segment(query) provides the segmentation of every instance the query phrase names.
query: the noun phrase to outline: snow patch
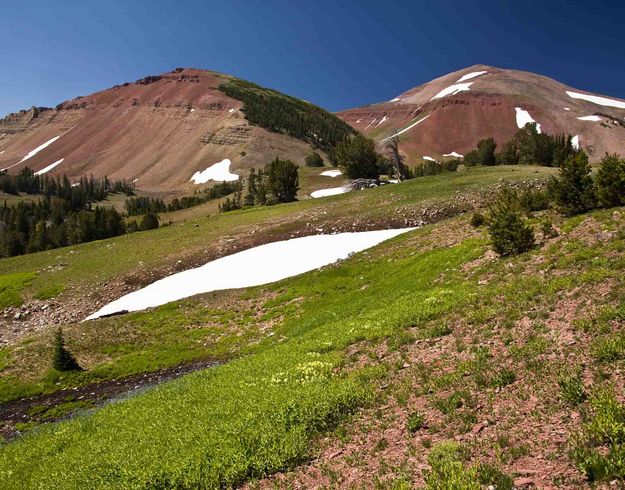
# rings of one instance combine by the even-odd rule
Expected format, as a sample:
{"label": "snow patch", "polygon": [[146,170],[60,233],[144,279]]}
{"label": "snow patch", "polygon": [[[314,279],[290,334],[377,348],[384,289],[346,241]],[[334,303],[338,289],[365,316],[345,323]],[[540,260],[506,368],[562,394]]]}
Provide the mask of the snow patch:
{"label": "snow patch", "polygon": [[355,122],[358,123],[362,122],[361,121],[361,119],[359,119]]}
{"label": "snow patch", "polygon": [[571,109],[567,107],[566,107],[564,108],[563,109],[563,110],[568,111],[572,110]]}
{"label": "snow patch", "polygon": [[519,129],[523,128],[528,123],[536,123],[536,128],[538,133],[541,133],[541,128],[540,124],[535,121],[531,116],[529,112],[519,107],[515,107],[516,113],[516,122]]}
{"label": "snow patch", "polygon": [[132,183],[136,183],[139,179],[140,178],[135,178],[132,182]]}
{"label": "snow patch", "polygon": [[190,111],[190,112],[194,112],[195,110],[193,107]]}
{"label": "snow patch", "polygon": [[388,118],[385,114],[382,119],[380,121],[376,126],[376,127],[380,125],[385,122],[385,121],[389,119]]}
{"label": "snow patch", "polygon": [[341,175],[343,175],[342,174],[341,170],[326,170],[319,174],[319,175],[324,176],[333,177],[337,177]]}
{"label": "snow patch", "polygon": [[436,162],[437,161],[433,158],[429,156],[425,156],[425,154],[422,158],[425,160]]}
{"label": "snow patch", "polygon": [[26,160],[29,159],[53,143],[60,138],[60,136],[56,136],[38,147],[32,150],[25,156],[23,158],[19,163],[21,163]]}
{"label": "snow patch", "polygon": [[365,130],[369,128],[372,124],[376,122],[377,118],[374,118],[372,122],[364,128]]}
{"label": "snow patch", "polygon": [[464,75],[455,83],[459,83],[476,77],[484,74],[488,72],[486,71],[479,71],[477,72],[472,72]]}
{"label": "snow patch", "polygon": [[2,150],[1,152],[0,150],[0,155],[4,153],[5,151],[6,150]]}
{"label": "snow patch", "polygon": [[579,117],[576,119],[584,121],[589,121],[598,122],[602,121],[601,117],[594,115],[591,115],[587,116]]}
{"label": "snow patch", "polygon": [[625,102],[612,99],[604,97],[586,94],[570,91],[566,91],[567,95],[575,99],[580,99],[588,101],[598,105],[607,106],[625,109]]}
{"label": "snow patch", "polygon": [[475,82],[469,82],[465,83],[461,83],[452,85],[444,89],[434,96],[431,100],[444,97],[448,95],[454,95],[459,93],[463,91],[469,91],[471,85]]}
{"label": "snow patch", "polygon": [[404,133],[425,120],[430,116],[428,115],[418,120],[412,124],[388,137],[382,140],[382,142],[386,141],[391,138],[395,136],[397,136]]}
{"label": "snow patch", "polygon": [[239,180],[239,175],[231,173],[229,170],[231,163],[230,159],[225,159],[220,162],[214,164],[203,171],[196,171],[190,180],[194,181],[195,184],[202,184],[206,183],[210,180],[222,182],[229,182]]}
{"label": "snow patch", "polygon": [[464,156],[454,151],[450,152],[452,153],[443,154],[443,156],[448,157],[463,158]]}
{"label": "snow patch", "polygon": [[232,109],[228,109],[230,110],[227,112],[232,113],[236,110],[234,108],[230,108]]}
{"label": "snow patch", "polygon": [[571,141],[573,148],[578,149],[580,148],[579,139],[579,135],[577,135],[573,137]]}
{"label": "snow patch", "polygon": [[397,102],[401,100],[399,97],[395,97],[397,98],[394,98],[388,101],[391,102]]}
{"label": "snow patch", "polygon": [[394,184],[398,184],[399,182],[399,180],[397,179],[389,179],[388,182]]}
{"label": "snow patch", "polygon": [[38,171],[33,174],[36,175],[42,175],[48,172],[53,169],[65,160],[62,157],[61,159],[53,163]]}
{"label": "snow patch", "polygon": [[211,261],[202,266],[175,274],[155,282],[144,288],[121,297],[89,316],[87,320],[124,311],[135,311],[158,306],[195,295],[212,291],[248,287],[271,283],[289,277],[311,271],[346,258],[351,254],[370,248],[384,241],[410,231],[415,228],[397,229],[308,236],[266,244]]}
{"label": "snow patch", "polygon": [[331,196],[337,195],[349,192],[349,188],[345,187],[337,187],[335,188],[323,189],[311,192],[311,197],[316,198],[326,197]]}

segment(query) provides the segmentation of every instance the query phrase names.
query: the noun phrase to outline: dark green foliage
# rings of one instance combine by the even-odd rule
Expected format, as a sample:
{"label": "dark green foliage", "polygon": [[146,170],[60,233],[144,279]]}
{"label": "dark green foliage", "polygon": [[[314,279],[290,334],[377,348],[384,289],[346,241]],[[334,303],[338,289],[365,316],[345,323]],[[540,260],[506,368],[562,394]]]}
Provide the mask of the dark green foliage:
{"label": "dark green foliage", "polygon": [[480,161],[479,154],[477,150],[473,150],[465,154],[464,159],[464,165],[467,167],[471,167],[479,165],[481,163]]}
{"label": "dark green foliage", "polygon": [[414,177],[420,177],[432,175],[437,175],[444,172],[454,172],[458,170],[459,160],[449,160],[440,162],[427,160],[425,162],[417,166],[413,169],[412,173]]}
{"label": "dark green foliage", "polygon": [[306,156],[305,161],[306,165],[310,167],[322,167],[324,166],[324,162],[321,156],[317,152],[313,152]]}
{"label": "dark green foliage", "polygon": [[164,202],[160,199],[145,197],[133,197],[125,201],[124,204],[125,209],[128,216],[143,215],[149,212],[156,213],[165,212],[167,208]]}
{"label": "dark green foliage", "polygon": [[520,214],[518,202],[515,198],[516,194],[510,190],[504,189],[500,194],[494,204],[490,207],[488,219],[488,227],[491,238],[494,251],[501,256],[520,254],[531,249],[534,245],[534,235],[532,229],[526,225]]}
{"label": "dark green foliage", "polygon": [[53,358],[53,369],[63,372],[70,371],[81,371],[82,369],[72,354],[67,350],[62,332],[63,331],[59,328],[55,334]]}
{"label": "dark green foliage", "polygon": [[549,193],[544,189],[530,189],[524,190],[519,196],[519,202],[523,210],[529,213],[548,209],[550,205]]}
{"label": "dark green foliage", "polygon": [[282,160],[276,157],[265,169],[268,191],[272,198],[271,203],[284,203],[296,201],[296,195],[299,188],[298,166],[289,160]]}
{"label": "dark green foliage", "polygon": [[232,78],[220,85],[219,89],[228,96],[243,102],[243,110],[249,122],[271,131],[284,133],[309,143],[315,147],[327,151],[333,150],[339,143],[355,133],[354,129],[338,117],[310,103],[240,79]]}
{"label": "dark green foliage", "polygon": [[491,379],[491,386],[495,388],[502,388],[516,381],[516,374],[511,369],[504,367],[494,373]]}
{"label": "dark green foliage", "polygon": [[481,212],[477,211],[475,211],[472,215],[470,222],[471,226],[476,227],[474,228],[480,227],[484,225],[486,221],[484,216]]}
{"label": "dark green foliage", "polygon": [[514,484],[512,477],[504,473],[498,467],[485,463],[480,463],[477,468],[478,478],[479,482],[487,488],[491,488],[493,487],[497,490],[513,490]]}
{"label": "dark green foliage", "polygon": [[158,215],[152,212],[148,212],[148,213],[144,215],[138,228],[142,231],[157,229],[159,226],[159,219]]}
{"label": "dark green foliage", "polygon": [[478,158],[482,165],[491,166],[496,164],[495,151],[497,146],[493,138],[482,139],[482,140],[478,142],[477,148]]}
{"label": "dark green foliage", "polygon": [[566,214],[571,215],[580,214],[593,208],[596,202],[594,181],[591,176],[591,170],[586,153],[581,152],[570,156],[560,167],[559,177],[552,179],[549,185],[549,193],[555,202]]}
{"label": "dark green foliage", "polygon": [[339,165],[344,167],[346,177],[353,179],[361,178],[370,179],[377,179],[379,176],[379,169],[378,165],[379,157],[375,150],[375,144],[372,140],[360,135],[346,139],[338,145],[334,154],[334,158]]}
{"label": "dark green foliage", "polygon": [[541,222],[541,231],[543,235],[544,239],[554,238],[558,236],[558,232],[553,225],[553,222],[548,218],[544,218]]}
{"label": "dark green foliage", "polygon": [[605,207],[621,206],[625,205],[625,159],[621,159],[617,154],[611,155],[606,154],[601,161],[601,165],[597,173],[596,180],[596,191],[599,204]]}
{"label": "dark green foliage", "polygon": [[499,165],[515,165],[519,163],[519,152],[518,147],[514,139],[503,145],[501,151],[496,154],[496,163]]}

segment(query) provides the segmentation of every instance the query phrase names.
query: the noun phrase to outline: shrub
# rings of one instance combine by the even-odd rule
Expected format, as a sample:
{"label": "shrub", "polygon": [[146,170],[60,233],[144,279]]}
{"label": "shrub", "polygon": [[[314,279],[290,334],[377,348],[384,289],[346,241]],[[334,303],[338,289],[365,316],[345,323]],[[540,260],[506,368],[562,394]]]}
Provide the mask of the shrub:
{"label": "shrub", "polygon": [[462,447],[458,444],[454,442],[443,442],[433,447],[428,456],[428,462],[431,467],[430,471],[425,472],[425,481],[428,489],[433,490],[447,490],[451,489],[474,490],[481,490],[481,485],[478,479],[477,469],[473,468],[465,468],[462,462],[466,457]]}
{"label": "shrub", "polygon": [[553,222],[548,217],[541,220],[541,230],[544,239],[554,238],[554,237],[558,236],[558,232],[553,225]]}
{"label": "shrub", "polygon": [[500,256],[513,255],[519,254],[530,250],[534,245],[534,234],[531,228],[527,226],[516,209],[514,203],[510,201],[509,193],[503,192],[495,203],[491,208],[488,220],[488,227],[492,242],[493,248]]}
{"label": "shrub", "polygon": [[470,220],[470,225],[476,228],[483,226],[486,222],[485,217],[481,212],[477,211],[475,211],[472,215],[472,216]]}
{"label": "shrub", "polygon": [[577,369],[574,373],[564,372],[559,376],[558,383],[561,393],[562,398],[569,404],[576,407],[586,399],[586,395],[583,382],[581,370]]}
{"label": "shrub", "polygon": [[591,168],[589,164],[587,155],[583,152],[580,152],[567,158],[565,162],[560,166],[560,170],[559,177],[551,179],[548,190],[550,195],[556,203],[566,214],[571,215],[579,214],[593,208],[595,204],[595,189],[593,180],[591,176]]}
{"label": "shrub", "polygon": [[311,153],[305,157],[305,160],[306,166],[313,167],[322,167],[324,166],[324,162],[321,156],[317,152],[313,152]]}
{"label": "shrub", "polygon": [[410,433],[414,433],[423,427],[425,422],[425,418],[423,414],[419,412],[412,412],[408,418],[408,422],[407,426]]}
{"label": "shrub", "polygon": [[522,208],[527,212],[532,212],[545,210],[549,208],[550,202],[549,195],[546,190],[538,189],[529,189],[522,192],[519,197],[519,201]]}
{"label": "shrub", "polygon": [[375,150],[375,146],[374,141],[359,135],[352,138],[348,138],[341,142],[337,147],[334,156],[338,164],[344,167],[346,177],[353,179],[361,178],[370,179],[377,179],[379,176],[378,162],[379,158]]}
{"label": "shrub", "polygon": [[143,217],[139,226],[139,229],[142,231],[156,229],[159,227],[159,217],[156,213],[149,212]]}
{"label": "shrub", "polygon": [[82,369],[72,354],[66,348],[62,330],[59,328],[55,334],[53,360],[53,367],[55,370],[64,372],[69,371],[81,371]]}
{"label": "shrub", "polygon": [[607,153],[601,161],[601,165],[597,173],[596,182],[596,191],[598,200],[601,205],[605,207],[621,206],[625,205],[625,159],[621,159],[616,155],[609,155]]}
{"label": "shrub", "polygon": [[496,372],[493,376],[491,380],[491,386],[495,388],[502,388],[515,382],[516,380],[516,374],[510,369],[505,367],[500,370]]}

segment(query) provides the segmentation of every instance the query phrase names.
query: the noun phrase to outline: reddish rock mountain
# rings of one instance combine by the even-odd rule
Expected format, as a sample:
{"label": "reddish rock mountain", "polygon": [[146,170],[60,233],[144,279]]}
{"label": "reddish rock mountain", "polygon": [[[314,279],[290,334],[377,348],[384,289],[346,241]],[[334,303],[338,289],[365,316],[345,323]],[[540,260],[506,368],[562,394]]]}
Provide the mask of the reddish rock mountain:
{"label": "reddish rock mountain", "polygon": [[271,132],[249,123],[241,110],[242,102],[227,96],[217,87],[230,76],[197,69],[177,69],[164,75],[153,76],[61,103],[55,109],[37,108],[9,115],[0,121],[0,169],[8,168],[10,172],[17,172],[26,165],[39,172],[56,165],[48,171],[53,175],[66,174],[73,180],[83,175],[108,176],[114,179],[137,180],[137,188],[166,193],[190,192],[195,184],[189,180],[197,172],[225,159],[231,159],[231,172],[246,174],[249,167],[263,165],[276,156],[302,161],[310,149],[308,143],[281,133]]}
{"label": "reddish rock mountain", "polygon": [[484,65],[476,65],[439,78],[404,92],[390,101],[344,111],[337,114],[353,127],[380,142],[394,133],[401,133],[400,149],[408,156],[408,163],[420,162],[424,156],[437,159],[449,155],[464,154],[474,148],[481,138],[494,137],[499,145],[510,139],[520,126],[533,120],[540,124],[541,130],[550,134],[567,133],[578,137],[574,140],[591,155],[591,160],[598,160],[605,152],[625,154],[625,101],[611,97],[601,96],[572,88],[546,77],[522,71],[500,69]]}

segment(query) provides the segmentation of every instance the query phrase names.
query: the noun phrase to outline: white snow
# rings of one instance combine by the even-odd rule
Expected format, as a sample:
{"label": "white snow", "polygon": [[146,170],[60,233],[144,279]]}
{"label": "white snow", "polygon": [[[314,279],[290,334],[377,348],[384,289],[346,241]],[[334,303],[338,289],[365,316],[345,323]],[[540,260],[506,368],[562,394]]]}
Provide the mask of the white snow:
{"label": "white snow", "polygon": [[464,156],[454,151],[450,152],[452,153],[443,154],[443,156],[448,157],[463,158]]}
{"label": "white snow", "polygon": [[429,156],[424,155],[422,158],[425,160],[436,162],[437,161],[433,158]]}
{"label": "white snow", "polygon": [[195,295],[212,291],[248,287],[270,283],[310,271],[346,258],[351,254],[370,248],[384,241],[414,229],[414,228],[333,234],[316,235],[271,243],[259,246],[212,261],[200,267],[177,273],[155,282],[144,288],[121,297],[89,316],[87,320],[124,311],[135,311],[158,306]]}
{"label": "white snow", "polygon": [[474,78],[483,74],[487,73],[487,71],[479,71],[477,72],[472,72],[464,75],[455,83],[458,83]]}
{"label": "white snow", "polygon": [[604,97],[574,92],[572,91],[566,91],[567,95],[575,99],[580,99],[588,101],[599,105],[620,108],[625,109],[625,102],[612,99]]}
{"label": "white snow", "polygon": [[326,170],[319,174],[319,175],[324,176],[333,177],[337,177],[341,175],[343,175],[342,174],[341,170]]}
{"label": "white snow", "polygon": [[372,122],[364,128],[365,130],[369,128],[372,124],[376,122],[377,118],[374,118]]}
{"label": "white snow", "polygon": [[337,187],[335,188],[323,189],[311,192],[311,197],[316,198],[326,197],[331,196],[342,194],[350,191],[347,187]]}
{"label": "white snow", "polygon": [[355,122],[358,123],[362,122],[361,121],[361,119],[359,119]]}
{"label": "white snow", "polygon": [[1,150],[3,151],[0,151],[0,154],[2,154],[6,151],[5,150]]}
{"label": "white snow", "polygon": [[190,111],[190,112],[194,112],[195,110],[193,107]]}
{"label": "white snow", "polygon": [[444,89],[434,96],[431,100],[444,97],[448,95],[454,95],[460,92],[465,91],[469,91],[471,85],[475,82],[469,82],[465,83],[461,83],[452,85]]}
{"label": "white snow", "polygon": [[518,128],[523,128],[528,123],[536,123],[536,128],[538,133],[541,133],[541,128],[540,124],[535,121],[531,116],[529,112],[519,107],[515,107],[516,113],[516,121]]}
{"label": "white snow", "polygon": [[564,108],[563,109],[563,110],[568,111],[572,110],[571,109],[567,107],[566,107]]}
{"label": "white snow", "polygon": [[34,156],[42,150],[44,149],[60,138],[60,136],[56,136],[38,147],[32,150],[25,156],[23,158],[19,163],[21,163],[26,160],[29,159]]}
{"label": "white snow", "polygon": [[64,158],[62,158],[59,160],[34,173],[34,175],[42,175],[48,172],[63,162]]}
{"label": "white snow", "polygon": [[239,175],[231,173],[229,170],[231,163],[230,159],[225,159],[220,162],[214,164],[203,171],[196,171],[190,180],[194,181],[195,184],[204,184],[210,180],[222,182],[229,182],[239,180]]}
{"label": "white snow", "polygon": [[587,121],[599,122],[602,120],[601,117],[594,115],[590,115],[588,116],[579,117],[577,118],[578,120]]}
{"label": "white snow", "polygon": [[388,118],[385,114],[381,120],[380,120],[376,126],[376,127],[380,125],[385,122],[385,121],[389,119]]}
{"label": "white snow", "polygon": [[236,110],[234,108],[230,108],[232,109],[228,109],[230,110],[227,112],[232,113]]}
{"label": "white snow", "polygon": [[132,182],[132,183],[136,183],[139,179],[140,178],[135,178]]}
{"label": "white snow", "polygon": [[402,100],[398,97],[394,98],[388,101],[391,102],[396,102]]}
{"label": "white snow", "polygon": [[399,182],[399,180],[397,179],[389,179],[388,182],[394,184],[398,184]]}
{"label": "white snow", "polygon": [[575,149],[579,149],[579,135],[577,135],[572,138],[572,145]]}
{"label": "white snow", "polygon": [[428,115],[424,117],[403,129],[392,135],[382,140],[382,142],[383,142],[395,136],[397,136],[409,130],[418,124],[422,122],[427,119],[430,116]]}

